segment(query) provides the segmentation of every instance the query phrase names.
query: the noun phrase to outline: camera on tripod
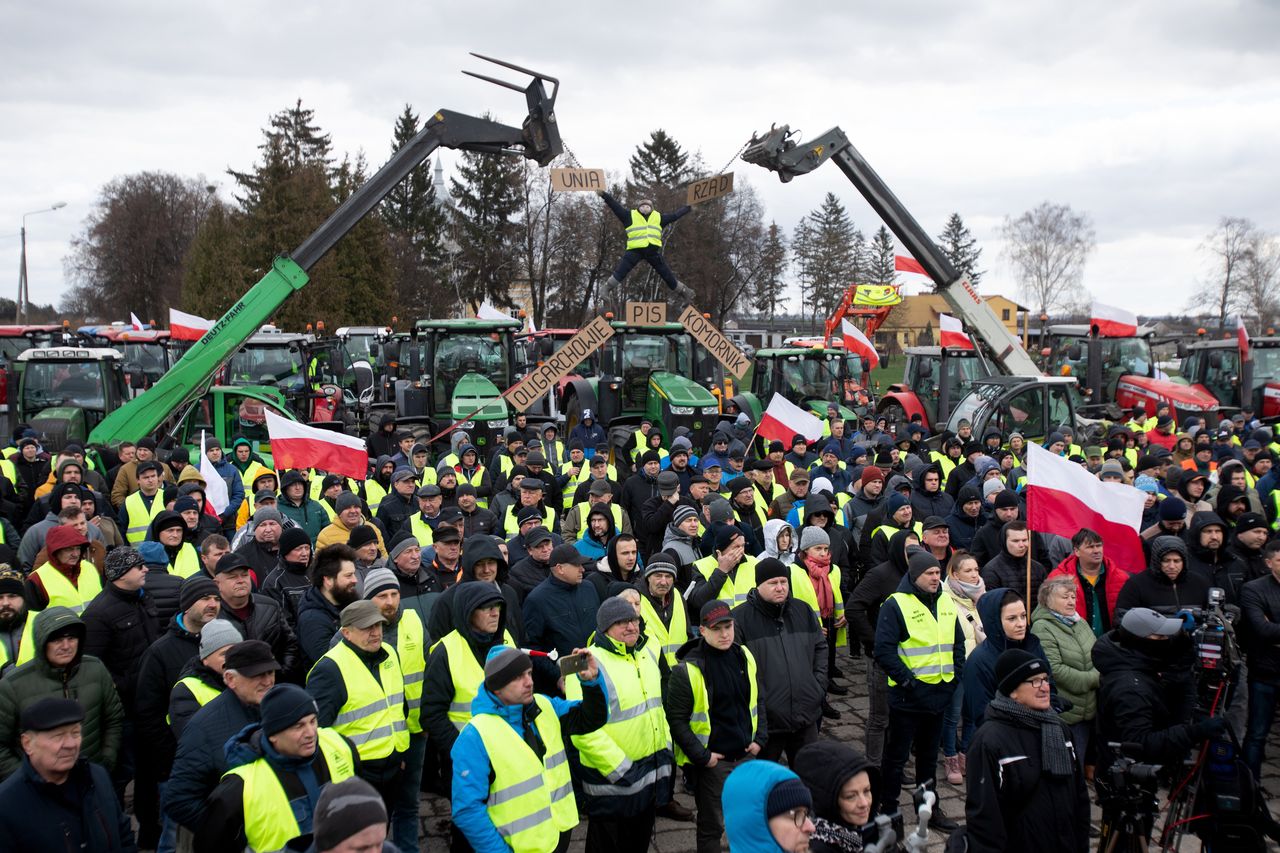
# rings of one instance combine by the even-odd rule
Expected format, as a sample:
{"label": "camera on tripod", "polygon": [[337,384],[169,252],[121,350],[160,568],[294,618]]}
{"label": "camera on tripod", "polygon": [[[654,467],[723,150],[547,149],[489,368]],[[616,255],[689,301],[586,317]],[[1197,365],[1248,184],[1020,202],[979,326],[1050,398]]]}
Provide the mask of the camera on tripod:
{"label": "camera on tripod", "polygon": [[1157,796],[1162,765],[1141,762],[1132,756],[1142,754],[1142,744],[1123,744],[1111,742],[1107,746],[1117,757],[1107,770],[1104,781],[1098,786],[1102,811],[1101,837],[1098,849],[1120,851],[1145,848],[1145,842],[1149,839],[1159,805]]}

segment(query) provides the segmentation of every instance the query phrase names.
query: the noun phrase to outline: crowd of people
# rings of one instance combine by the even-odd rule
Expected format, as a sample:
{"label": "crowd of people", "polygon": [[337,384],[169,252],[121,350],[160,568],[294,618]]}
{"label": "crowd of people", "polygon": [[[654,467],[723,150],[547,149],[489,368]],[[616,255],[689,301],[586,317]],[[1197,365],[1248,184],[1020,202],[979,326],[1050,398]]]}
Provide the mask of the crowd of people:
{"label": "crowd of people", "polygon": [[[359,481],[314,469],[276,471],[246,438],[196,448],[226,485],[228,506],[214,510],[198,456],[145,439],[113,448],[45,450],[38,435],[20,426],[0,461],[0,829],[18,850],[421,850],[420,793],[449,798],[452,850],[562,852],[583,820],[587,851],[647,851],[659,817],[694,823],[698,852],[787,850],[858,851],[921,785],[965,785],[965,815],[934,807],[928,823],[958,849],[1086,851],[1099,828],[1090,819],[1091,797],[1105,798],[1113,743],[1135,744],[1168,783],[1195,746],[1233,731],[1243,746],[1242,763],[1257,779],[1280,692],[1279,441],[1247,413],[1216,425],[1137,410],[1083,447],[1068,424],[1043,437],[1043,446],[1106,481],[1124,482],[1144,492],[1143,565],[1123,563],[1101,533],[1085,528],[1066,538],[1028,529],[1025,492],[1027,436],[960,429],[930,438],[923,425],[843,418],[833,404],[819,440],[762,441],[745,415],[721,423],[704,449],[646,419],[628,448],[609,447],[589,416],[567,438],[518,414],[495,448],[479,448],[459,429],[439,455],[388,417],[368,436],[369,476]],[[1207,711],[1198,693],[1192,630],[1214,587],[1222,591],[1247,656],[1223,701]],[[865,679],[870,713],[856,743],[827,736],[855,679]]]}

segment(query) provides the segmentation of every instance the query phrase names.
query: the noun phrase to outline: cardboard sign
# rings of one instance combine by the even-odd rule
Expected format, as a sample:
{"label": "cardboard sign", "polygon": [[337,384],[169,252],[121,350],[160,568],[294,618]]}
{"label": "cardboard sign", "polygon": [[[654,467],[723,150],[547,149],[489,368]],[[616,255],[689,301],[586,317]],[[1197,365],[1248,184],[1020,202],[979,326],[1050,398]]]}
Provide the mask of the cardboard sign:
{"label": "cardboard sign", "polygon": [[709,201],[733,192],[733,173],[724,174],[697,181],[688,186],[686,204],[692,206]]}
{"label": "cardboard sign", "polygon": [[551,185],[553,192],[588,192],[603,191],[607,189],[604,169],[568,168],[554,168],[550,170],[551,176]]}
{"label": "cardboard sign", "polygon": [[689,331],[691,335],[737,379],[742,379],[751,364],[748,357],[731,341],[693,306],[686,306],[678,321]]}
{"label": "cardboard sign", "polygon": [[665,302],[646,303],[636,302],[627,302],[624,309],[624,321],[629,325],[646,325],[650,326],[663,324],[667,322],[667,307]]}
{"label": "cardboard sign", "polygon": [[612,326],[602,317],[596,316],[556,352],[521,381],[504,392],[503,396],[516,412],[523,412],[552,389],[559,380],[570,373],[593,352],[610,339],[614,333]]}

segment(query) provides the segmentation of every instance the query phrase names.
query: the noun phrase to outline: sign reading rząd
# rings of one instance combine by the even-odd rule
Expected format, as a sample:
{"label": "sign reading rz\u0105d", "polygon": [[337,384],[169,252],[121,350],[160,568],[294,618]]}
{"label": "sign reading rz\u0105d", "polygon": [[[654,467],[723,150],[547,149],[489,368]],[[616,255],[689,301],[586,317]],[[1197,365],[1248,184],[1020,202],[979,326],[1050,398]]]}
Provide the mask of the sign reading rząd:
{"label": "sign reading rz\u0105d", "polygon": [[687,189],[686,205],[692,206],[712,200],[733,192],[733,173],[727,173],[696,181],[690,184]]}
{"label": "sign reading rz\u0105d", "polygon": [[679,317],[679,321],[704,348],[725,367],[728,372],[740,381],[747,371],[750,363],[746,355],[715,326],[692,306],[687,306]]}
{"label": "sign reading rz\u0105d", "polygon": [[614,331],[611,325],[602,317],[597,316],[525,378],[504,392],[503,396],[517,412],[525,411],[554,387],[559,380],[572,372],[585,359],[613,336]]}

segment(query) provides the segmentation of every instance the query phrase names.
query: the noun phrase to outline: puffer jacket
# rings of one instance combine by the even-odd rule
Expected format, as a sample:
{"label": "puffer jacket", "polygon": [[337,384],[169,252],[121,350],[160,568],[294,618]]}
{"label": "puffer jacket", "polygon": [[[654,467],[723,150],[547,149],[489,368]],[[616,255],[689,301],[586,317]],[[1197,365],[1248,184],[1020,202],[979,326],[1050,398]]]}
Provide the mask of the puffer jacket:
{"label": "puffer jacket", "polygon": [[950,543],[953,548],[969,550],[978,531],[987,521],[984,512],[980,510],[977,516],[972,518],[965,514],[962,507],[966,502],[976,499],[981,500],[981,493],[971,486],[966,486],[960,489],[955,505],[950,513],[945,517],[950,533]]}
{"label": "puffer jacket", "polygon": [[154,604],[146,594],[145,588],[136,592],[125,592],[109,582],[85,609],[81,617],[86,630],[84,652],[101,660],[110,672],[124,708],[132,715],[136,707],[135,703],[138,674],[144,653],[157,640],[161,633]]}
{"label": "puffer jacket", "polygon": [[[757,555],[757,560],[772,557],[779,560],[785,565],[791,565],[795,560],[798,543],[798,537],[796,532],[788,522],[782,519],[771,519],[766,521],[763,530],[763,551]],[[791,531],[791,542],[789,548],[785,551],[780,551],[778,545],[778,539],[784,528]]]}
{"label": "puffer jacket", "polygon": [[986,708],[996,692],[995,664],[1000,655],[1008,649],[1019,648],[1041,659],[1051,670],[1051,665],[1037,636],[1028,628],[1026,636],[1020,641],[1011,640],[1005,633],[1001,619],[1002,602],[1007,590],[1002,588],[988,590],[978,602],[978,609],[987,638],[974,652],[966,663],[963,682],[964,690],[964,710],[967,718],[981,725]]}
{"label": "puffer jacket", "polygon": [[[82,729],[81,756],[110,769],[115,766],[124,722],[124,711],[109,671],[99,659],[84,654],[85,630],[83,622],[68,608],[56,606],[34,615],[33,638],[41,654],[34,659],[8,672],[0,683],[0,776],[8,776],[18,769],[21,762],[18,740],[18,723],[21,711],[38,700],[51,697],[75,698],[86,711]],[[70,626],[79,636],[81,651],[65,669],[52,667],[43,653],[50,636]]]}
{"label": "puffer jacket", "polygon": [[809,606],[790,596],[781,606],[760,600],[757,589],[749,592],[746,601],[732,610],[737,640],[747,647],[756,659],[760,681],[760,698],[766,709],[768,730],[775,734],[801,731],[819,719],[828,681],[827,661],[827,644],[816,615]]}
{"label": "puffer jacket", "polygon": [[[1179,537],[1159,536],[1153,540],[1147,570],[1130,577],[1118,594],[1113,621],[1119,622],[1127,610],[1137,607],[1151,608],[1171,616],[1185,607],[1203,607],[1207,605],[1208,593],[1212,583],[1211,578],[1189,568],[1187,546]],[[1169,553],[1177,553],[1183,558],[1183,569],[1176,579],[1170,580],[1160,568],[1161,560]]]}
{"label": "puffer jacket", "polygon": [[303,595],[299,608],[297,638],[301,654],[300,667],[302,671],[306,671],[330,649],[332,640],[339,627],[340,606],[329,601],[318,588],[312,586]]}
{"label": "puffer jacket", "polygon": [[280,605],[291,627],[297,632],[301,605],[304,595],[312,586],[308,573],[309,563],[290,563],[285,561],[282,556],[278,564],[260,585],[259,592],[270,597]]}
{"label": "puffer jacket", "polygon": [[1059,716],[1069,725],[1094,719],[1097,711],[1097,691],[1100,676],[1092,661],[1091,653],[1096,639],[1087,622],[1076,613],[1076,620],[1069,625],[1044,606],[1037,606],[1032,616],[1031,630],[1039,640],[1052,669],[1053,677],[1060,695],[1072,703],[1072,707],[1062,712]]}

